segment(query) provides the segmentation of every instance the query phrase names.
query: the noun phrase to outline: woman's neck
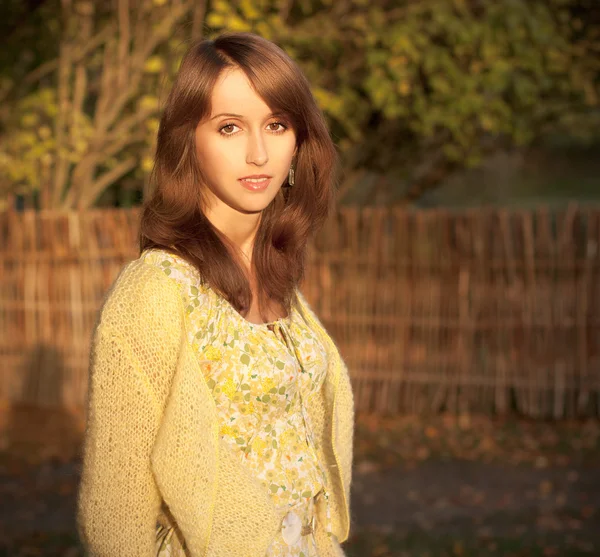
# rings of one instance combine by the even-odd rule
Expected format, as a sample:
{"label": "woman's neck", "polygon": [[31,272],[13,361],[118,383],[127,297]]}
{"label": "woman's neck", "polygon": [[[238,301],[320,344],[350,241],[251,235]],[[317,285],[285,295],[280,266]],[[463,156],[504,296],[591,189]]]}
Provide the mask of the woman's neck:
{"label": "woman's neck", "polygon": [[206,217],[216,229],[227,237],[230,242],[242,253],[245,265],[249,268],[252,260],[252,253],[255,239],[260,223],[262,213],[242,213],[230,207],[220,203],[216,209],[206,211]]}

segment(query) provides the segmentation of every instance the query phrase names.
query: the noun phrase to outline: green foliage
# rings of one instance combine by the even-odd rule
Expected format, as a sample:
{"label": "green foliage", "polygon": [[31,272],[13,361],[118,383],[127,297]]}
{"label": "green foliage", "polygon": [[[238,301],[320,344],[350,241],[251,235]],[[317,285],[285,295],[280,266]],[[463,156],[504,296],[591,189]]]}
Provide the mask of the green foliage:
{"label": "green foliage", "polygon": [[[30,189],[39,190],[43,180],[48,179],[48,170],[56,153],[56,139],[53,129],[53,123],[58,111],[55,88],[46,87],[35,91],[17,103],[14,112],[4,121],[9,132],[2,138],[0,153],[0,173],[6,176],[17,186],[16,191],[20,193]],[[75,112],[70,115],[73,120],[72,133],[60,150],[59,155],[70,162],[77,162],[88,149],[88,143],[93,134],[93,123],[85,113]]]}
{"label": "green foliage", "polygon": [[[131,190],[133,183],[141,185],[152,166],[151,156],[157,131],[161,89],[173,78],[179,64],[182,45],[186,40],[184,24],[177,27],[178,18],[172,15],[173,6],[167,1],[140,2],[134,9],[151,11],[151,18],[145,19],[146,32],[140,24],[130,28],[130,33],[139,33],[131,42],[133,48],[125,61],[131,64],[124,78],[120,70],[119,33],[105,33],[118,22],[114,6],[106,4],[95,7],[86,0],[77,0],[68,18],[58,2],[47,1],[48,23],[55,35],[46,38],[46,58],[39,59],[36,67],[28,67],[25,72],[14,72],[18,79],[13,78],[7,66],[0,67],[0,98],[5,101],[0,111],[0,210],[5,206],[7,194],[16,193],[33,196],[41,193],[45,207],[84,207],[94,202],[102,193],[120,182]],[[127,93],[126,101],[120,104],[117,112],[110,113],[121,93]],[[156,44],[140,57],[140,44],[152,41]],[[175,32],[165,31],[165,19]],[[137,16],[133,11],[130,16],[134,22]]]}
{"label": "green foliage", "polygon": [[313,84],[315,97],[330,119],[334,133],[344,153],[347,167],[365,167],[385,172],[402,169],[409,176],[421,162],[436,158],[460,166],[476,166],[485,154],[503,144],[527,145],[539,137],[553,124],[562,121],[568,133],[569,116],[598,108],[598,66],[593,64],[590,44],[576,40],[577,19],[571,14],[575,2],[502,0],[482,3],[467,0],[389,1],[340,0],[334,3],[319,1],[296,2],[286,21],[277,16],[284,2],[240,1],[216,2],[207,22],[215,28],[254,30],[277,41],[300,62]]}
{"label": "green foliage", "polygon": [[[367,169],[412,181],[424,176],[421,187],[433,187],[453,169],[476,165],[492,151],[512,145],[528,145],[550,133],[576,135],[580,141],[591,141],[598,134],[592,129],[598,113],[598,21],[583,16],[592,10],[584,0],[498,0],[490,3],[471,0],[368,0],[212,0],[204,20],[209,38],[224,30],[252,31],[278,43],[299,63],[311,82],[314,96],[326,114],[347,170]],[[7,54],[0,64],[0,98],[9,100],[0,108],[0,127],[6,131],[0,139],[0,175],[18,190],[37,190],[45,174],[44,165],[64,157],[75,165],[87,152],[96,122],[95,96],[100,83],[103,54],[101,48],[89,54],[87,101],[71,115],[68,140],[59,153],[53,144],[57,103],[58,71],[43,79],[38,91],[23,79],[27,70],[57,57],[60,27],[59,2],[47,1],[42,44],[37,41],[25,67]],[[162,98],[176,73],[187,38],[185,25],[176,25],[172,33],[141,61],[143,74],[136,97],[124,109],[122,120],[142,110],[147,115],[135,129],[136,139],[102,162],[100,168],[114,168],[121,153],[140,161],[126,179],[143,181],[152,167],[152,153]],[[147,0],[143,9],[152,11],[154,31],[172,8],[170,0]],[[94,15],[97,30],[116,19],[113,9],[107,4]],[[30,29],[44,26],[35,20]]]}

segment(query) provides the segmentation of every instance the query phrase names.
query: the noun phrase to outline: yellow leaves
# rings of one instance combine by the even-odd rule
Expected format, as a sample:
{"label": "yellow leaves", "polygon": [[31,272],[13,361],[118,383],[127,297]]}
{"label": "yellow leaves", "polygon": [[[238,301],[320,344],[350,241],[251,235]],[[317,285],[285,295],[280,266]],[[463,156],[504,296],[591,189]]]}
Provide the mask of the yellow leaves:
{"label": "yellow leaves", "polygon": [[22,115],[21,120],[21,125],[24,127],[32,127],[36,126],[39,122],[39,115],[35,113],[26,113]]}
{"label": "yellow leaves", "polygon": [[41,139],[47,139],[51,137],[52,133],[51,129],[47,126],[42,126],[38,129],[38,133]]}
{"label": "yellow leaves", "polygon": [[70,109],[64,121],[65,131],[61,144],[57,145],[57,139],[54,128],[58,110],[56,102],[56,89],[42,88],[21,99],[14,108],[14,115],[11,122],[7,122],[8,132],[4,143],[0,171],[10,179],[12,192],[36,190],[47,176],[48,169],[58,158],[76,165],[89,150],[89,140],[93,135],[93,125],[90,115],[82,111]]}
{"label": "yellow leaves", "polygon": [[250,20],[257,20],[261,17],[261,13],[255,6],[252,0],[242,0],[240,3],[240,9],[244,17]]}
{"label": "yellow leaves", "polygon": [[161,57],[157,56],[150,56],[146,61],[144,65],[144,72],[154,74],[159,73],[164,70],[165,66],[165,62]]}
{"label": "yellow leaves", "polygon": [[312,90],[314,96],[319,106],[324,110],[334,115],[338,115],[342,114],[344,107],[343,99],[339,96],[325,89],[315,85]]}
{"label": "yellow leaves", "polygon": [[153,167],[154,162],[152,158],[149,156],[144,156],[141,162],[141,169],[146,173],[150,173]]}
{"label": "yellow leaves", "polygon": [[[259,21],[255,23],[255,29],[256,33],[265,38],[269,40],[273,40],[273,28],[278,26],[272,26],[267,23],[263,21]],[[288,53],[291,54],[288,49]]]}
{"label": "yellow leaves", "polygon": [[141,110],[145,110],[150,112],[158,110],[159,105],[157,97],[152,96],[148,95],[143,95],[138,101],[138,106]]}
{"label": "yellow leaves", "polygon": [[227,26],[229,30],[234,31],[244,32],[251,31],[251,25],[245,21],[241,18],[236,16],[231,16],[227,21]]}
{"label": "yellow leaves", "polygon": [[267,10],[260,7],[252,0],[242,0],[238,5],[238,13],[234,12],[235,8],[230,3],[223,0],[216,0],[212,5],[212,9],[208,14],[206,18],[206,22],[208,26],[215,29],[226,28],[230,31],[253,31],[252,26],[253,22],[262,22],[264,31],[264,22],[268,15]]}
{"label": "yellow leaves", "polygon": [[224,0],[215,0],[213,3],[213,10],[220,13],[228,13],[231,11],[230,8],[230,4],[228,1]]}
{"label": "yellow leaves", "polygon": [[158,118],[149,118],[146,122],[146,127],[150,132],[154,133],[158,132],[159,126],[160,123]]}
{"label": "yellow leaves", "polygon": [[31,147],[35,145],[38,141],[37,135],[33,132],[27,131],[22,131],[18,136],[21,146]]}
{"label": "yellow leaves", "polygon": [[222,28],[225,24],[225,17],[221,14],[217,13],[213,11],[207,15],[206,22],[209,27],[214,28]]}
{"label": "yellow leaves", "polygon": [[88,148],[88,143],[86,140],[79,138],[74,142],[73,147],[75,151],[76,154],[80,155],[86,152]]}

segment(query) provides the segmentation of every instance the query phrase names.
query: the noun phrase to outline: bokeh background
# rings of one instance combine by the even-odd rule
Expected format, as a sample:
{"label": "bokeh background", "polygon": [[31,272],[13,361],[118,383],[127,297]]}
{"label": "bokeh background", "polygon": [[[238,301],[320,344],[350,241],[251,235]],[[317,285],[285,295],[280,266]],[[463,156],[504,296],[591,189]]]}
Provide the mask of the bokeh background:
{"label": "bokeh background", "polygon": [[336,211],[312,244],[303,291],[339,345],[351,373],[357,411],[352,498],[352,537],[343,545],[348,557],[600,556],[600,3],[591,0],[4,0],[0,4],[0,523],[0,556],[84,556],[75,531],[75,503],[79,479],[91,329],[105,292],[126,262],[137,257],[135,240],[140,202],[144,198],[161,108],[188,42],[229,30],[255,32],[281,45],[302,67],[325,114],[343,163]]}

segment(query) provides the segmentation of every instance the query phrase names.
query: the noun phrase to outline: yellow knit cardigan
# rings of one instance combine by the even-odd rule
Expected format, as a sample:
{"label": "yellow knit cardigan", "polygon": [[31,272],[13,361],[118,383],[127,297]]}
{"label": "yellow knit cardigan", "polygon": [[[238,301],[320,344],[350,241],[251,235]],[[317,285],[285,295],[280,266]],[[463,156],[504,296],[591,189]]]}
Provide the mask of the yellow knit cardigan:
{"label": "yellow knit cardigan", "polygon": [[[186,314],[181,286],[152,264],[139,259],[126,264],[106,295],[92,337],[86,425],[76,518],[79,535],[89,555],[96,557],[153,557],[155,549],[156,521],[161,508],[167,507],[185,540],[189,557],[263,557],[281,522],[270,495],[220,437],[216,406],[203,374],[201,354],[194,353],[188,339]],[[354,400],[348,373],[336,346],[299,292],[299,310],[313,330],[319,335],[328,352],[328,372],[321,391],[305,402],[314,427],[318,457],[327,464],[333,534],[332,540],[317,526],[316,535],[320,557],[344,555],[339,545],[349,537],[354,417]],[[317,524],[326,509],[317,506]]]}

